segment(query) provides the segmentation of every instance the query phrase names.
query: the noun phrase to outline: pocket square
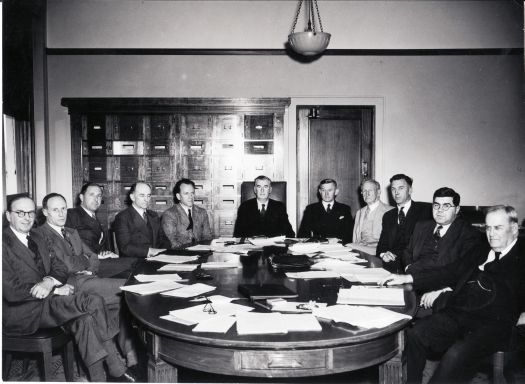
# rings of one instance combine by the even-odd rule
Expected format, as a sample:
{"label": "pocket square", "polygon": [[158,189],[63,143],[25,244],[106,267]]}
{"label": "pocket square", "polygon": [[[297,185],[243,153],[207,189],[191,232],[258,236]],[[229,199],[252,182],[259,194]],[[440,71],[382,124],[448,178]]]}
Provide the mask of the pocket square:
{"label": "pocket square", "polygon": [[339,219],[340,220],[344,219],[344,216],[340,216]]}

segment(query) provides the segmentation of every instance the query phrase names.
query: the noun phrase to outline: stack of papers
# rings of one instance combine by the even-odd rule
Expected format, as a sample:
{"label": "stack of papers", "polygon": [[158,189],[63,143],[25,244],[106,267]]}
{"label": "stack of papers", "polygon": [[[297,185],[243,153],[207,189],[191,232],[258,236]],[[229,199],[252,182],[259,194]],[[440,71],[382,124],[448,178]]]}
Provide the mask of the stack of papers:
{"label": "stack of papers", "polygon": [[313,310],[313,308],[325,307],[328,305],[325,303],[321,303],[313,302],[309,303],[305,302],[300,302],[281,300],[273,300],[269,299],[267,301],[270,306],[272,311],[276,312],[287,313],[311,313]]}
{"label": "stack of papers", "polygon": [[245,255],[250,251],[262,250],[262,247],[247,243],[244,244],[236,244],[223,247],[214,247],[213,250],[215,252],[222,252],[235,253]]}
{"label": "stack of papers", "polygon": [[340,304],[374,305],[405,306],[404,291],[402,288],[388,288],[370,287],[354,286],[348,289],[340,289],[338,295],[337,303]]}
{"label": "stack of papers", "polygon": [[176,282],[163,280],[164,281],[158,281],[150,283],[142,284],[129,285],[120,287],[121,290],[142,295],[148,295],[152,294],[171,290],[180,288],[185,286]]}
{"label": "stack of papers", "polygon": [[211,250],[211,246],[209,245],[202,245],[198,244],[187,248],[186,249],[190,251],[196,251],[200,252],[205,251],[209,251]]}
{"label": "stack of papers", "polygon": [[226,333],[233,325],[236,321],[236,318],[232,316],[219,316],[209,320],[202,321],[195,326],[192,330],[192,332],[199,333],[203,332],[214,333]]}
{"label": "stack of papers", "polygon": [[357,265],[353,262],[338,260],[339,259],[324,258],[326,259],[321,259],[311,266],[311,270],[320,270],[333,271],[346,272],[350,271],[351,272],[357,269],[358,270],[366,267],[362,265]]}
{"label": "stack of papers", "polygon": [[200,264],[167,264],[162,267],[157,269],[157,271],[170,271],[189,272],[195,270],[199,265]]}
{"label": "stack of papers", "polygon": [[201,268],[205,270],[225,269],[228,268],[238,268],[242,265],[238,262],[207,262],[201,264]]}
{"label": "stack of papers", "polygon": [[305,279],[326,278],[337,278],[341,276],[340,272],[336,271],[307,271],[303,272],[286,272],[286,276],[291,279]]}
{"label": "stack of papers", "polygon": [[142,282],[147,282],[162,281],[166,280],[171,281],[179,281],[183,280],[178,274],[174,273],[175,274],[154,274],[150,275],[142,274],[138,274],[134,276],[137,281]]}
{"label": "stack of papers", "polygon": [[316,318],[311,314],[282,314],[277,312],[267,313],[240,313],[236,315],[237,319],[237,334],[242,335],[279,334],[285,334],[289,332],[298,331],[302,332],[311,331],[321,331],[322,327]]}
{"label": "stack of papers", "polygon": [[234,244],[238,244],[241,238],[229,237],[219,237],[221,238],[213,239],[211,242],[211,247],[218,246],[224,246],[227,244],[231,245],[232,243]]}
{"label": "stack of papers", "polygon": [[347,244],[347,247],[363,252],[370,255],[376,255],[376,246],[363,245],[356,243],[349,243],[351,244]]}
{"label": "stack of papers", "polygon": [[297,243],[292,245],[288,247],[289,252],[293,253],[294,254],[314,254],[320,252],[320,250],[321,244],[319,243],[310,242],[308,243]]}
{"label": "stack of papers", "polygon": [[[200,323],[204,321],[215,321],[218,319],[240,313],[252,311],[255,308],[247,306],[226,302],[216,302],[212,304],[216,313],[207,311],[205,307],[211,304],[203,304],[181,309],[169,311],[169,315],[163,316],[160,318],[186,325],[192,325]],[[212,324],[208,325],[212,327]]]}
{"label": "stack of papers", "polygon": [[180,288],[169,291],[163,292],[162,295],[165,296],[184,298],[187,298],[202,295],[206,293],[210,292],[216,289],[216,287],[201,283],[196,283],[189,285],[180,285]]}
{"label": "stack of papers", "polygon": [[145,260],[150,261],[154,261],[168,263],[176,264],[180,264],[194,261],[198,260],[199,256],[191,256],[171,255],[160,255],[156,256],[150,257]]}
{"label": "stack of papers", "polygon": [[365,268],[351,272],[346,272],[342,274],[342,277],[351,282],[354,282],[378,284],[384,280],[388,276],[392,273],[382,268]]}
{"label": "stack of papers", "polygon": [[249,238],[248,241],[252,244],[258,247],[271,246],[286,246],[284,243],[285,238],[284,234],[283,236],[278,236],[270,238]]}
{"label": "stack of papers", "polygon": [[331,320],[335,322],[339,322],[348,324],[367,329],[372,328],[382,328],[404,319],[411,319],[411,316],[398,313],[384,308],[378,307],[355,306],[345,305],[335,305],[322,308],[314,308],[313,313],[316,317]]}

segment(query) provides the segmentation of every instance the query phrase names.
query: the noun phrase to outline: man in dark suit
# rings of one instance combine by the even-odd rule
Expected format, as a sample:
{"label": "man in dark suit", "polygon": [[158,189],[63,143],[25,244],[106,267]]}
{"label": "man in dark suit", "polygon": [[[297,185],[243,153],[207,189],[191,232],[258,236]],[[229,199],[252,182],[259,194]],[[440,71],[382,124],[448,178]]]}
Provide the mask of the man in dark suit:
{"label": "man in dark suit", "polygon": [[395,174],[390,180],[390,190],[393,198],[397,205],[397,209],[386,212],[383,217],[382,222],[382,229],[376,252],[377,257],[380,257],[384,262],[383,267],[388,270],[395,273],[402,272],[401,267],[401,257],[410,240],[417,221],[428,220],[432,219],[432,210],[431,205],[427,203],[417,202],[411,199],[413,179],[408,176],[403,174]]}
{"label": "man in dark suit", "polygon": [[113,226],[120,257],[127,257],[144,258],[155,255],[165,250],[170,247],[170,243],[163,231],[159,217],[156,212],[147,209],[151,196],[151,188],[146,182],[138,182],[131,186],[130,192],[131,206],[118,214],[115,219]]}
{"label": "man in dark suit", "polygon": [[525,309],[525,248],[523,242],[518,240],[518,220],[516,212],[513,207],[500,205],[488,209],[486,216],[486,230],[488,241],[483,250],[478,253],[475,267],[468,270],[452,291],[443,293],[437,297],[436,303],[440,309],[433,315],[418,321],[407,333],[408,382],[420,384],[426,358],[430,356],[441,356],[440,362],[430,381],[432,383],[467,382],[480,358],[491,355],[508,344],[512,329],[516,323],[520,312]]}
{"label": "man in dark suit", "polygon": [[417,222],[411,239],[403,254],[403,264],[406,275],[390,275],[385,280],[388,285],[409,283],[413,284],[415,290],[424,295],[421,299],[421,304],[426,307],[429,299],[440,294],[441,290],[455,285],[463,270],[459,267],[450,269],[450,265],[465,262],[464,268],[472,267],[467,262],[472,259],[472,255],[476,255],[482,243],[482,234],[458,215],[460,208],[460,195],[451,188],[444,187],[435,191],[433,198],[433,220]]}
{"label": "man in dark suit", "polygon": [[83,185],[79,194],[80,203],[77,207],[68,209],[65,227],[76,229],[82,240],[91,250],[99,255],[99,258],[115,258],[119,256],[110,251],[108,232],[99,221],[95,215],[100,206],[102,201],[102,189],[98,184],[90,182]]}
{"label": "man in dark suit", "polygon": [[34,230],[46,240],[48,249],[67,266],[67,270],[70,275],[67,282],[74,287],[76,292],[94,293],[103,297],[109,314],[117,324],[121,325],[118,339],[120,348],[126,358],[127,364],[130,367],[137,364],[137,357],[133,345],[128,322],[122,317],[121,312],[123,305],[123,296],[120,289],[125,283],[127,279],[103,278],[97,276],[99,265],[98,255],[90,250],[88,246],[82,241],[77,230],[65,227],[67,212],[67,205],[64,197],[57,193],[50,193],[44,197],[42,203],[43,213],[46,218],[46,223]]}
{"label": "man in dark suit", "polygon": [[113,339],[119,328],[108,317],[102,297],[96,294],[74,293],[74,287],[64,284],[68,278],[67,268],[60,259],[49,252],[46,242],[39,234],[31,231],[35,215],[35,203],[28,197],[17,197],[10,202],[6,214],[9,226],[3,230],[2,254],[3,274],[2,278],[3,290],[3,333],[10,335],[26,335],[34,333],[38,328],[64,327],[73,335],[80,354],[89,372],[91,381],[106,381],[103,363],[107,365],[110,376],[121,381],[135,381],[119,358]]}
{"label": "man in dark suit", "polygon": [[343,243],[348,243],[352,241],[353,220],[350,207],[346,204],[338,203],[335,199],[339,192],[336,181],[332,179],[323,179],[319,184],[318,191],[321,201],[308,205],[305,209],[304,213],[298,233],[298,237],[305,238],[324,238],[335,237],[343,240]]}
{"label": "man in dark suit", "polygon": [[248,200],[241,204],[238,211],[234,232],[234,237],[246,237],[263,236],[272,237],[282,235],[293,238],[295,234],[289,222],[284,204],[275,200],[269,198],[271,193],[271,181],[268,177],[260,175],[254,181],[254,191],[256,198]]}

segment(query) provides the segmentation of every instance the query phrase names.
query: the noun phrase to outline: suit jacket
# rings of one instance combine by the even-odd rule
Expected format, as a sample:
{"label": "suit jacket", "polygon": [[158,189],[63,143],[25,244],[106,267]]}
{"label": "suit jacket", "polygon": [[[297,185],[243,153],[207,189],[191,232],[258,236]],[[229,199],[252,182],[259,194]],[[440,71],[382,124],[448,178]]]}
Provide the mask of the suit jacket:
{"label": "suit jacket", "polygon": [[[373,222],[372,227],[372,238],[367,241],[368,245],[374,246],[378,243],[382,229],[382,218],[385,213],[393,208],[389,205],[379,201],[379,204],[374,211],[369,213],[369,217],[371,217]],[[355,219],[353,234],[353,243],[359,243],[363,240],[361,234],[363,229],[366,210],[368,206],[365,206],[357,211]]]}
{"label": "suit jacket", "polygon": [[439,240],[436,258],[424,258],[421,253],[426,239],[433,234],[436,224],[435,220],[422,221],[417,223],[408,246],[403,253],[403,262],[406,267],[406,273],[412,275],[414,289],[424,292],[448,287],[454,287],[462,275],[466,271],[476,265],[476,259],[484,242],[482,233],[474,228],[467,222],[458,216],[448,229],[444,236]]}
{"label": "suit jacket", "polygon": [[376,251],[376,256],[380,257],[381,253],[389,251],[396,255],[397,259],[391,262],[383,263],[384,268],[396,272],[401,271],[401,260],[404,249],[408,246],[417,221],[432,220],[432,209],[431,204],[427,203],[412,201],[410,208],[406,214],[406,218],[404,230],[401,230],[398,224],[398,209],[393,209],[387,212],[383,215],[382,230]]}
{"label": "suit jacket", "polygon": [[147,257],[149,248],[170,248],[170,243],[162,229],[160,219],[156,212],[147,209],[148,222],[151,227],[151,234],[145,221],[134,208],[131,206],[116,215],[113,226],[120,257],[130,257],[143,258]]}
{"label": "suit jacket", "polygon": [[208,216],[205,209],[195,206],[192,207],[192,212],[193,230],[187,230],[189,223],[189,219],[184,209],[180,204],[176,204],[163,213],[161,221],[164,232],[171,243],[171,248],[178,248],[193,244],[192,243],[192,239],[194,238],[196,242],[212,240],[213,237],[211,231]]}
{"label": "suit jacket", "polygon": [[81,206],[76,206],[78,207],[68,209],[67,218],[65,226],[69,228],[73,228],[77,230],[83,242],[94,252],[98,254],[102,251],[110,251],[108,232],[99,221],[88,214]]}
{"label": "suit jacket", "polygon": [[98,259],[98,255],[90,250],[88,246],[82,241],[77,230],[65,227],[66,235],[69,239],[70,245],[64,237],[56,231],[46,222],[46,223],[32,231],[41,235],[47,242],[49,248],[67,267],[69,273],[73,274],[77,272],[86,270],[97,274],[100,263]]}
{"label": "suit jacket", "polygon": [[331,207],[330,213],[327,213],[321,201],[306,206],[298,233],[298,237],[304,238],[315,237],[335,237],[343,240],[343,242],[351,242],[353,223],[353,218],[351,212],[351,208],[347,205],[334,201]]}
{"label": "suit jacket", "polygon": [[38,328],[44,303],[49,297],[43,300],[32,297],[29,290],[46,276],[53,277],[62,283],[66,282],[68,275],[66,266],[47,249],[46,242],[40,235],[36,234],[31,235],[37,245],[39,252],[38,257],[42,260],[44,271],[39,270],[35,261],[33,253],[15,235],[9,227],[3,230],[2,255],[3,273],[2,277],[3,297],[3,333],[14,335],[24,335],[34,333]]}
{"label": "suit jacket", "polygon": [[281,235],[288,237],[295,237],[295,234],[289,222],[284,204],[269,198],[264,217],[259,214],[256,197],[242,203],[238,210],[234,233],[234,237],[243,237],[264,236],[271,237]]}

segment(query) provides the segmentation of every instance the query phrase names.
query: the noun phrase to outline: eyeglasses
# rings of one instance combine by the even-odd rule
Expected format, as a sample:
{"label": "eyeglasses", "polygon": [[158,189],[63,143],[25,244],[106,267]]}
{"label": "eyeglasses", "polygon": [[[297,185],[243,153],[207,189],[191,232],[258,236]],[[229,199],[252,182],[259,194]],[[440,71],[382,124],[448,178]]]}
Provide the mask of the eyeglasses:
{"label": "eyeglasses", "polygon": [[451,208],[456,206],[455,205],[448,203],[442,204],[442,205],[438,203],[433,203],[432,208],[437,211],[438,210],[442,209],[443,211],[447,211]]}
{"label": "eyeglasses", "polygon": [[11,211],[12,213],[16,213],[19,218],[22,218],[26,216],[26,215],[30,218],[34,218],[36,214],[35,211],[24,211],[18,210],[16,211]]}
{"label": "eyeglasses", "polygon": [[214,309],[211,301],[208,297],[204,296],[200,296],[196,298],[199,299],[205,300],[205,304],[203,308],[203,312],[207,312],[209,314],[217,314],[216,310]]}

